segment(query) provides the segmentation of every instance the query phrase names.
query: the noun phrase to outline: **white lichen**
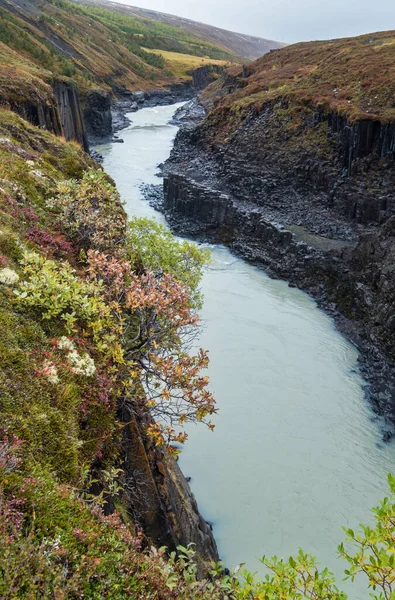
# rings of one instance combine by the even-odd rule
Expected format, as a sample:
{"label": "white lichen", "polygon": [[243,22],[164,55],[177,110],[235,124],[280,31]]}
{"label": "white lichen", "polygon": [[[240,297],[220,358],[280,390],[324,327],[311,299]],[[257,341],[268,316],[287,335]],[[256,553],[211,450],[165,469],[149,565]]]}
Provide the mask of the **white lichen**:
{"label": "white lichen", "polygon": [[72,372],[76,374],[83,375],[88,377],[93,376],[96,371],[96,368],[93,359],[86,353],[81,357],[75,349],[68,354],[67,359],[70,365]]}
{"label": "white lichen", "polygon": [[56,365],[52,361],[46,360],[43,364],[42,370],[42,374],[46,377],[49,382],[54,385],[59,383],[59,380],[58,373]]}
{"label": "white lichen", "polygon": [[15,285],[19,280],[19,276],[15,271],[11,269],[6,267],[7,268],[0,269],[0,284],[8,285],[9,286]]}
{"label": "white lichen", "polygon": [[59,350],[63,350],[66,354],[66,359],[70,366],[70,369],[72,373],[89,377],[94,375],[96,368],[93,360],[86,352],[82,357],[78,352],[74,342],[65,336],[62,336],[58,342],[57,346]]}
{"label": "white lichen", "polygon": [[58,203],[56,199],[52,197],[45,200],[46,207],[52,210],[58,207]]}
{"label": "white lichen", "polygon": [[58,345],[58,349],[69,351],[72,351],[76,349],[75,346],[74,342],[65,336],[62,336],[59,340]]}

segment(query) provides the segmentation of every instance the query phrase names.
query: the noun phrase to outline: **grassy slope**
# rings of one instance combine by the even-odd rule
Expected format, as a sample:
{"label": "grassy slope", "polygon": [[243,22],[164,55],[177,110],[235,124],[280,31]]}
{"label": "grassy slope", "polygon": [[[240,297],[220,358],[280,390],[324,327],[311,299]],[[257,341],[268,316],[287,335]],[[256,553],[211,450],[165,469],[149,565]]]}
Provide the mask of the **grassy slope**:
{"label": "grassy slope", "polygon": [[216,60],[205,57],[195,56],[178,52],[173,52],[155,49],[147,49],[147,51],[163,57],[166,67],[174,73],[183,78],[188,77],[188,73],[192,70],[203,66],[213,64],[228,67],[232,64],[223,60]]}
{"label": "grassy slope", "polygon": [[235,61],[234,57],[226,50],[178,28],[145,19],[124,15],[92,6],[81,7],[63,0],[44,1],[32,0],[25,2],[18,0],[12,3],[7,0],[0,0],[0,40],[4,45],[0,46],[0,71],[8,76],[12,67],[15,72],[22,72],[22,79],[26,71],[37,74],[47,81],[50,79],[48,72],[56,76],[72,77],[82,90],[98,85],[107,89],[113,89],[118,86],[125,86],[130,89],[146,89],[179,81],[178,68],[173,72],[171,63],[167,64],[161,56],[145,51],[144,47],[157,48],[220,60]]}
{"label": "grassy slope", "polygon": [[278,50],[266,55],[242,69],[234,67],[229,70],[225,80],[220,80],[212,85],[207,92],[208,97],[216,98],[217,108],[213,111],[211,117],[214,121],[222,123],[227,129],[226,135],[235,130],[253,107],[259,110],[265,103],[285,98],[291,100],[291,105],[310,104],[321,107],[325,110],[338,112],[352,120],[363,118],[372,119],[379,119],[383,122],[395,121],[395,32],[389,31],[336,40],[300,43]]}
{"label": "grassy slope", "polygon": [[286,44],[249,35],[232,32],[216,27],[177,16],[132,6],[127,6],[114,2],[106,0],[75,0],[80,3],[90,5],[94,4],[109,8],[120,13],[132,15],[145,20],[150,19],[173,26],[178,27],[191,34],[221,47],[231,54],[242,57],[248,60],[252,60],[257,58],[273,49],[282,47]]}
{"label": "grassy slope", "polygon": [[[43,319],[38,309],[26,310],[18,306],[12,287],[0,280],[0,597],[4,600],[19,598],[136,598],[153,599],[190,598],[177,564],[172,566],[158,552],[148,553],[140,549],[143,538],[136,533],[134,525],[121,503],[116,505],[123,515],[123,522],[115,513],[106,518],[99,506],[90,504],[89,496],[81,490],[87,487],[87,472],[100,459],[101,468],[111,468],[118,455],[119,431],[114,407],[117,390],[111,385],[107,362],[100,359],[100,352],[88,343],[84,348],[94,355],[97,368],[96,376],[88,379],[73,373],[63,366],[61,376],[56,384],[50,382],[43,372],[44,361],[55,352],[54,339],[65,333],[60,322]],[[47,208],[47,201],[55,194],[57,183],[69,177],[80,178],[88,168],[95,168],[93,161],[74,143],[69,143],[31,125],[10,111],[0,108],[0,278],[7,268],[24,278],[22,255],[25,250],[35,251],[61,265],[61,261],[68,260],[76,267],[76,276],[82,279],[86,273],[77,256],[77,250],[65,237],[61,226]],[[171,578],[174,584],[173,593],[167,585]],[[210,597],[201,592],[195,598]]]}

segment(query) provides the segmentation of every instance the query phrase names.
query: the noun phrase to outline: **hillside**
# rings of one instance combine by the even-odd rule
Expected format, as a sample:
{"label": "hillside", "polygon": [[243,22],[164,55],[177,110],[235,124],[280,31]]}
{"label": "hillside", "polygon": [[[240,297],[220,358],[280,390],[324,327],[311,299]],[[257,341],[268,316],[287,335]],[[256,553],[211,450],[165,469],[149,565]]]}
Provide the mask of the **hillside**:
{"label": "hillside", "polygon": [[[237,60],[230,52],[219,46],[176,27],[150,20],[123,14],[95,6],[78,6],[65,0],[17,0],[13,2],[0,0],[0,57],[2,68],[1,74],[7,84],[20,74],[22,84],[26,72],[38,76],[48,83],[54,77],[72,77],[81,91],[97,86],[111,91],[121,87],[133,90],[147,89],[192,79],[191,71],[195,68],[196,57],[201,57],[201,62],[225,65]],[[150,52],[150,48],[162,48],[164,40],[172,40],[173,45],[166,49],[184,54],[194,59],[189,68],[172,70],[172,63],[166,61],[158,54]]]}
{"label": "hillside", "polygon": [[211,93],[220,97],[217,101],[220,105],[228,107],[232,113],[246,113],[252,105],[258,109],[268,102],[276,101],[281,98],[288,98],[301,103],[311,103],[325,110],[333,111],[352,120],[364,118],[373,120],[378,118],[383,122],[390,122],[395,120],[394,96],[395,92],[395,31],[390,31],[364,35],[359,37],[317,42],[299,43],[269,54],[242,68],[234,67],[229,70],[226,78]]}
{"label": "hillside", "polygon": [[221,47],[231,54],[242,58],[246,60],[253,60],[267,53],[272,49],[279,48],[286,45],[278,42],[244,34],[233,32],[177,16],[152,10],[122,4],[108,0],[78,0],[79,3],[95,5],[99,5],[122,13],[131,15],[145,19],[151,19],[183,30]]}

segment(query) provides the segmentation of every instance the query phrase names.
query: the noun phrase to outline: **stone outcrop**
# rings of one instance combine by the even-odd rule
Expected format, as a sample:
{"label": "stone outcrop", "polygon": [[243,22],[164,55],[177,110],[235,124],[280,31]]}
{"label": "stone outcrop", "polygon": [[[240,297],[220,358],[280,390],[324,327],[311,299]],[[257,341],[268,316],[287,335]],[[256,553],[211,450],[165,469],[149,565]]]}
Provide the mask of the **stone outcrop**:
{"label": "stone outcrop", "polygon": [[[73,83],[60,80],[54,82],[52,87],[37,78],[33,78],[29,81],[21,83],[17,94],[9,85],[0,90],[0,103],[8,107],[35,126],[45,129],[58,136],[63,135],[68,141],[73,140],[81,144],[84,150],[89,150],[77,87]],[[19,82],[14,85],[17,87]]]}
{"label": "stone outcrop", "polygon": [[20,116],[34,125],[52,132],[57,135],[63,135],[63,129],[58,109],[55,103],[45,103],[39,102],[37,103],[26,101],[12,107],[15,112],[20,115]]}
{"label": "stone outcrop", "polygon": [[[395,179],[395,126],[372,120],[362,120],[351,123],[344,117],[307,105],[293,107],[287,99],[274,103],[269,103],[258,110],[252,109],[248,117],[231,137],[216,147],[212,157],[217,160],[216,170],[231,191],[239,196],[254,197],[255,203],[279,209],[287,219],[299,206],[303,214],[307,205],[311,210],[311,226],[316,228],[323,219],[317,213],[322,209],[346,222],[366,224],[383,221],[395,213],[394,185]],[[215,121],[215,111],[197,133],[198,143],[206,149],[211,149],[217,127],[224,127],[230,115],[222,114],[220,123]],[[300,221],[300,225],[308,225],[305,215],[299,217],[291,215]]]}
{"label": "stone outcrop", "polygon": [[194,542],[202,572],[210,562],[219,560],[216,544],[210,526],[200,515],[196,501],[185,478],[174,459],[150,444],[143,436],[140,422],[128,412],[128,424],[124,429],[122,445],[122,454],[124,477],[125,504],[128,512],[132,515],[134,523],[138,526],[159,546],[165,546],[174,551],[180,544],[184,546]]}
{"label": "stone outcrop", "polygon": [[84,150],[88,151],[88,144],[78,91],[75,85],[71,83],[56,82],[53,88],[54,94],[57,100],[57,104],[62,126],[63,133],[67,141],[74,140],[81,144]]}
{"label": "stone outcrop", "polygon": [[202,90],[219,77],[224,71],[224,67],[220,65],[212,64],[209,65],[205,65],[196,69],[192,73],[193,83],[193,87],[197,90]]}
{"label": "stone outcrop", "polygon": [[43,129],[45,129],[57,135],[63,135],[63,129],[59,111],[57,101],[50,86],[41,80],[33,76],[26,80],[20,79],[15,72],[15,81],[11,76],[7,83],[0,86],[0,105],[7,107],[32,124]]}
{"label": "stone outcrop", "polygon": [[86,107],[84,111],[84,118],[88,136],[95,137],[107,137],[112,135],[113,129],[112,125],[111,102],[111,95],[107,91],[100,89],[92,89],[87,92],[85,101],[86,103]]}
{"label": "stone outcrop", "polygon": [[[190,177],[177,173],[170,173],[164,180],[164,210],[176,230],[184,230],[183,220],[191,235],[218,243],[223,243],[233,246],[241,243],[245,239],[251,247],[254,243],[261,247],[260,258],[273,273],[280,265],[280,255],[287,255],[291,261],[290,247],[292,247],[292,264],[286,266],[282,264],[282,273],[284,277],[292,270],[309,248],[306,244],[296,242],[292,233],[279,226],[275,226],[266,220],[258,208],[251,204],[239,202],[227,194],[202,184]],[[251,253],[250,259],[255,259]],[[263,258],[266,250],[266,259]]]}

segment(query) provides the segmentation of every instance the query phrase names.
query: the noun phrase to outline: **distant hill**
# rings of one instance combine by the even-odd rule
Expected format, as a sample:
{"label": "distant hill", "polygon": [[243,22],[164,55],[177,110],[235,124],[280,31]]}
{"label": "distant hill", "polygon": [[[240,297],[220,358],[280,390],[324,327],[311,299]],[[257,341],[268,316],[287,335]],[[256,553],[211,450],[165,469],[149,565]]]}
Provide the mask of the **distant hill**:
{"label": "distant hill", "polygon": [[173,15],[132,6],[128,6],[107,0],[78,0],[79,3],[89,4],[106,7],[120,12],[126,14],[137,16],[141,18],[147,18],[179,28],[208,41],[216,45],[222,46],[226,51],[243,59],[253,60],[267,53],[272,49],[284,47],[282,43],[262,38],[234,32]]}
{"label": "distant hill", "polygon": [[191,79],[193,69],[208,64],[229,66],[240,60],[222,46],[177,27],[159,21],[106,8],[96,3],[83,5],[63,0],[0,0],[0,100],[15,93],[30,81],[28,88],[32,91],[31,76],[36,77],[50,84],[54,77],[65,77],[72,78],[81,91],[98,86],[110,90],[125,87],[132,90],[149,89]]}

